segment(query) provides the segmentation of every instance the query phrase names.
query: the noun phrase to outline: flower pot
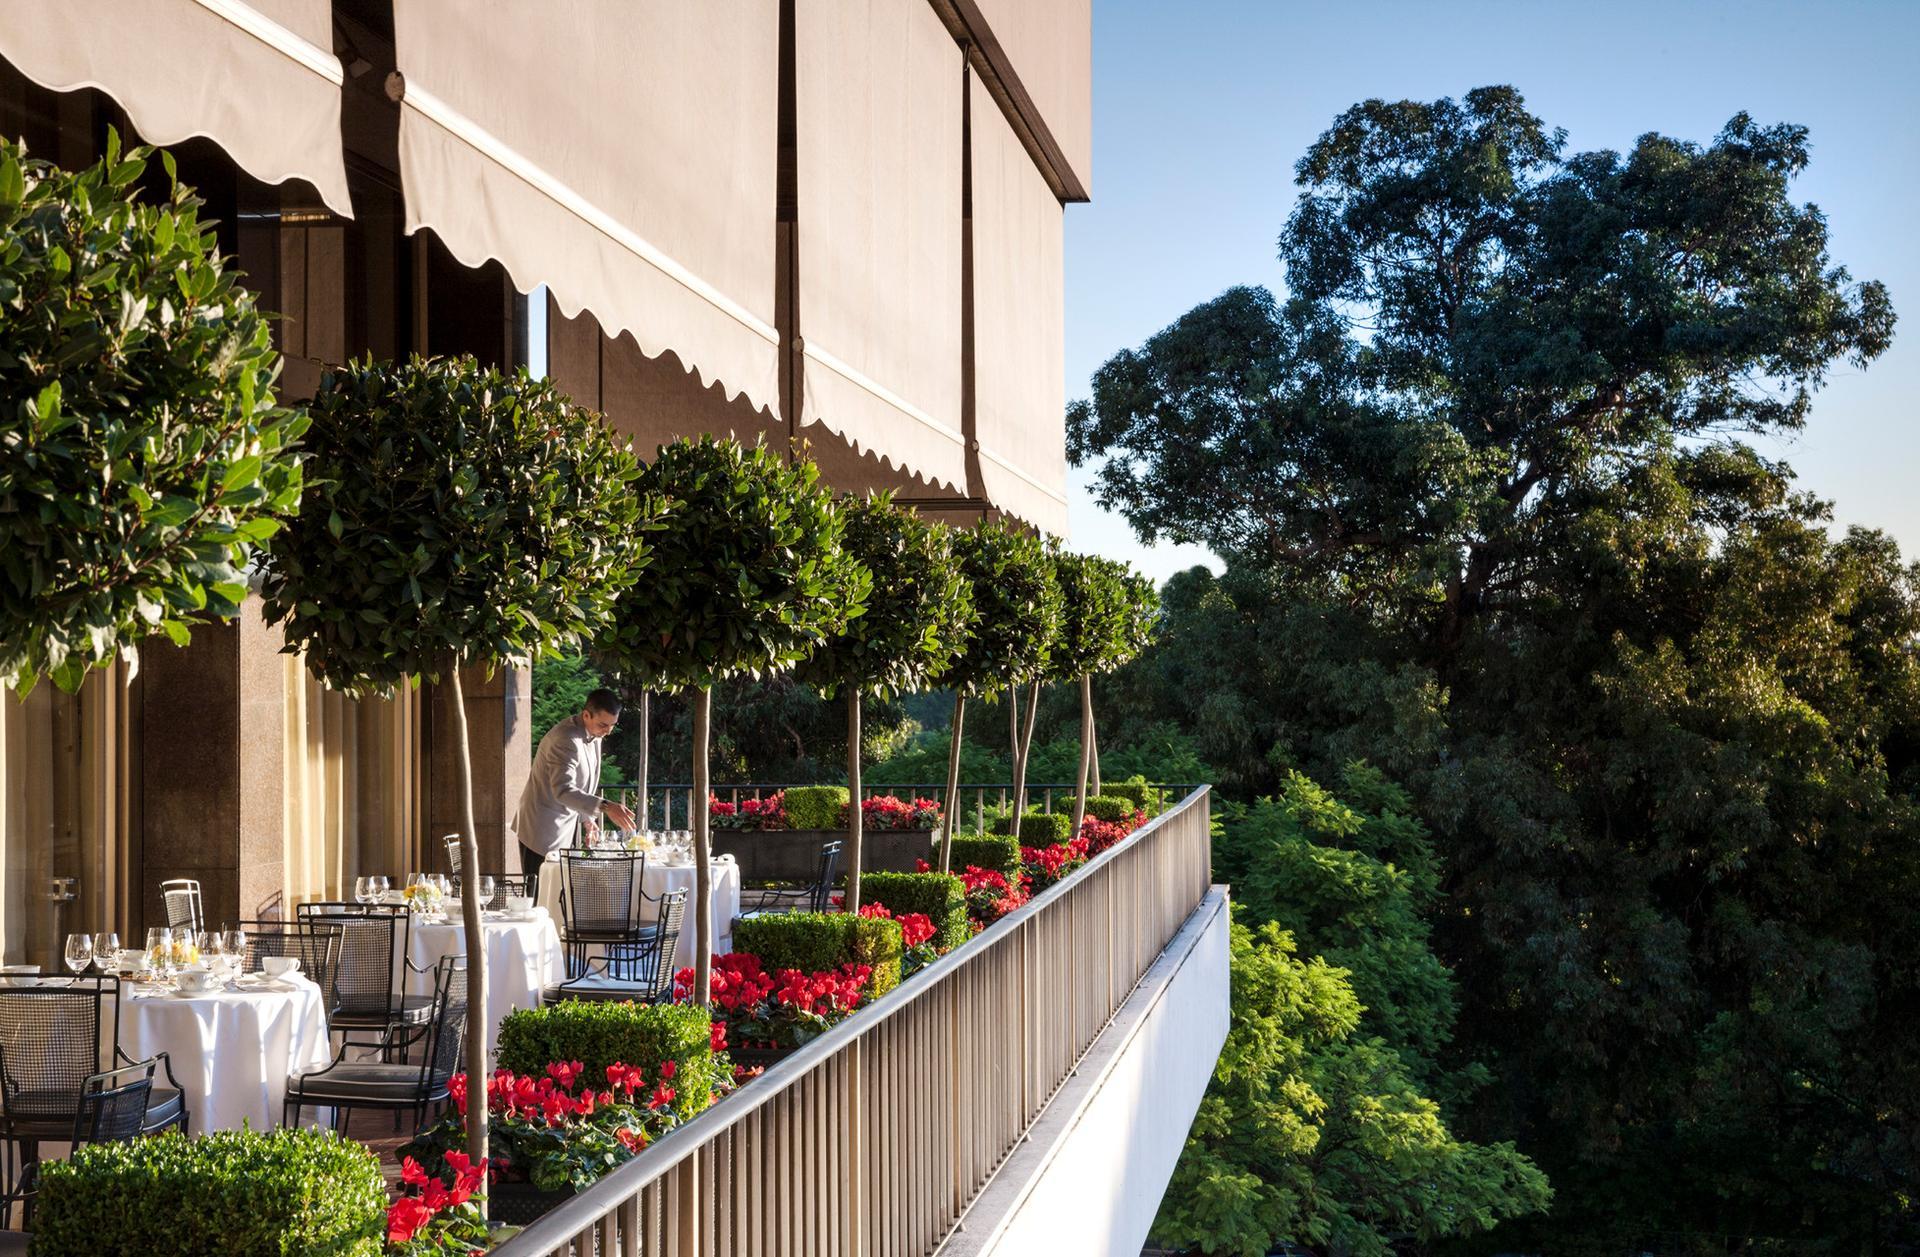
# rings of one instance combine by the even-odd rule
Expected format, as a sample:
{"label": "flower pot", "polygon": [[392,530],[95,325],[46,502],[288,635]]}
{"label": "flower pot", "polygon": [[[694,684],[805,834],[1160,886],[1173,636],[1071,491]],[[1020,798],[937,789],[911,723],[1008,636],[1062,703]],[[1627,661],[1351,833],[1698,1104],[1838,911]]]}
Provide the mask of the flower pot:
{"label": "flower pot", "polygon": [[528,1226],[546,1213],[574,1195],[576,1191],[570,1186],[551,1191],[541,1189],[528,1182],[496,1182],[490,1186],[488,1194],[489,1217],[493,1220],[515,1226]]}
{"label": "flower pot", "polygon": [[[788,881],[806,883],[818,877],[820,845],[831,840],[846,843],[849,834],[843,830],[785,830],[765,831],[712,829],[710,836],[715,854],[731,854],[738,864],[743,882]],[[918,861],[929,858],[937,831],[911,830],[867,830],[863,836],[862,871],[914,872]],[[844,847],[839,871],[844,874],[846,864]]]}

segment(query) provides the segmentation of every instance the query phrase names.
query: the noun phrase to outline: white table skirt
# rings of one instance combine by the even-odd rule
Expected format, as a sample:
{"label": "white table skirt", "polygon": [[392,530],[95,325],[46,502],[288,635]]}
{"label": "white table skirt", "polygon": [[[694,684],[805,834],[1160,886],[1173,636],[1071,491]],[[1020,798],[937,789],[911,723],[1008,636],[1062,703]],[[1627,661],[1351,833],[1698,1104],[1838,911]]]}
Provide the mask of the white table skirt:
{"label": "white table skirt", "polygon": [[[640,890],[655,898],[669,890],[686,890],[688,894],[674,965],[676,971],[694,964],[695,908],[693,897],[696,870],[694,864],[666,864],[649,857]],[[713,955],[731,952],[731,924],[741,911],[741,882],[738,864],[729,858],[711,861],[710,896]],[[539,877],[538,903],[560,921],[560,900],[565,876],[558,855],[549,857]],[[641,923],[651,923],[656,906],[642,902]]]}
{"label": "white table skirt", "polygon": [[[532,919],[524,921],[483,920],[488,975],[487,1046],[490,1055],[496,1046],[500,1022],[513,1009],[539,1007],[543,989],[564,980],[564,956],[557,930],[549,913],[536,908]],[[456,916],[443,923],[413,923],[408,946],[412,966],[429,969],[443,957],[466,955],[464,925]],[[410,994],[431,995],[432,974],[408,971],[405,987]]]}
{"label": "white table skirt", "polygon": [[289,990],[235,990],[193,995],[169,994],[142,996],[123,991],[119,1014],[120,1047],[136,1061],[166,1051],[191,1113],[193,1133],[248,1127],[257,1131],[280,1126],[289,1074],[325,1067],[332,1060],[325,1013],[319,987],[302,976],[286,980]]}

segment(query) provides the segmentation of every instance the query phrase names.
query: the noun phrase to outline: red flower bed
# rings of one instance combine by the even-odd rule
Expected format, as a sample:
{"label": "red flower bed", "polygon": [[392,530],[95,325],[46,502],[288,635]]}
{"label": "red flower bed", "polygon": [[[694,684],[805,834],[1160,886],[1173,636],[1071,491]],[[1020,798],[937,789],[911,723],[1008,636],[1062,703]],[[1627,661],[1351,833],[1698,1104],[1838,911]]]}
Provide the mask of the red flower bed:
{"label": "red flower bed", "polygon": [[783,830],[791,827],[784,806],[784,790],[764,797],[744,799],[737,804],[726,802],[710,794],[709,805],[710,824],[714,828],[734,830]]}
{"label": "red flower bed", "polygon": [[942,806],[935,799],[915,798],[908,802],[890,795],[867,798],[862,804],[863,826],[869,831],[931,831],[939,826]]}
{"label": "red flower bed", "polygon": [[1126,820],[1111,822],[1104,821],[1090,815],[1084,818],[1079,836],[1087,843],[1089,856],[1099,855],[1139,828],[1148,818],[1143,809]]}
{"label": "red flower bed", "polygon": [[1025,873],[1023,880],[1030,895],[1048,888],[1085,864],[1089,857],[1089,839],[1083,835],[1065,843],[1060,843],[1042,848],[1022,847],[1022,860]]}
{"label": "red flower bed", "polygon": [[[712,1007],[724,1014],[715,1038],[741,1048],[790,1048],[800,1046],[850,1014],[861,1002],[863,989],[871,974],[869,966],[849,963],[836,970],[805,973],[790,968],[767,974],[757,956],[741,951],[713,957],[710,983]],[[694,973],[689,967],[676,973],[674,999],[683,1003],[691,997]]]}
{"label": "red flower bed", "polygon": [[[866,903],[859,908],[859,915],[873,918],[895,920],[901,925],[904,947],[910,950],[930,941],[936,932],[930,916],[923,913],[909,913],[897,917],[882,903]],[[835,896],[836,902],[844,903],[844,896]]]}

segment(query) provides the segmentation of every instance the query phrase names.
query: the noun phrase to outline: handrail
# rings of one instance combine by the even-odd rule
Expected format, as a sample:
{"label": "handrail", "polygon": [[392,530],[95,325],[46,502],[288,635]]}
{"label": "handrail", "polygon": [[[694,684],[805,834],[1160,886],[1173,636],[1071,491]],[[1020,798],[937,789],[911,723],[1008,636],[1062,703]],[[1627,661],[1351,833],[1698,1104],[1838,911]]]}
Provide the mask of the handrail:
{"label": "handrail", "polygon": [[494,1250],[495,1257],[740,1253],[927,1254],[938,1246],[1206,892],[1210,881],[1209,791],[1201,785],[1160,816],[869,1006],[785,1058],[741,1091],[670,1133]]}
{"label": "handrail", "polygon": [[[1014,788],[1012,782],[960,783],[960,805],[958,809],[963,820],[972,811],[978,823],[983,822],[988,808],[1006,810]],[[647,789],[649,820],[658,806],[665,828],[672,828],[676,806],[684,819],[693,805],[693,786],[686,782],[650,782]],[[864,799],[889,794],[941,798],[946,790],[945,782],[907,782],[895,783],[863,781],[861,793]],[[1030,782],[1026,784],[1028,803],[1045,812],[1053,812],[1056,794],[1064,804],[1076,794],[1077,784],[1070,782]],[[755,799],[796,785],[790,782],[712,783],[710,793],[724,801],[737,803],[744,794]],[[1172,782],[1149,782],[1153,788],[1171,798],[1184,798],[1204,783]],[[600,792],[612,800],[630,803],[638,783],[604,784]]]}

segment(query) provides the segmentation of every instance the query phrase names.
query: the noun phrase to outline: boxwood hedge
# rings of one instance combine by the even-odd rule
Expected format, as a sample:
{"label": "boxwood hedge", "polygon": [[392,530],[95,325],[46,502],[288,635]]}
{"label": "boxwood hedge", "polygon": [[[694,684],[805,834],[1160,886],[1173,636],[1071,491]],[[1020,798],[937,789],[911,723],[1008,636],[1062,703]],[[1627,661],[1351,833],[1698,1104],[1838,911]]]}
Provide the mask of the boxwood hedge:
{"label": "boxwood hedge", "polygon": [[871,967],[867,998],[877,998],[899,984],[904,947],[900,927],[893,921],[844,913],[815,913],[789,912],[740,918],[733,924],[733,949],[757,956],[766,970],[795,969],[809,973],[835,968],[855,961]]}
{"label": "boxwood hedge", "polygon": [[862,876],[862,897],[865,902],[881,904],[896,916],[922,912],[930,918],[935,928],[933,943],[942,950],[958,946],[971,936],[967,913],[965,884],[958,877],[936,873],[901,873],[875,872]]}
{"label": "boxwood hedge", "polygon": [[519,1074],[541,1075],[551,1063],[577,1061],[585,1065],[584,1085],[606,1088],[605,1070],[612,1063],[641,1067],[649,1080],[656,1079],[662,1062],[675,1061],[675,1112],[685,1119],[707,1107],[719,1077],[710,1041],[710,1021],[705,1009],[689,1004],[639,1004],[623,1002],[564,1000],[538,1008],[512,1011],[502,1020],[496,1054],[499,1066]]}
{"label": "boxwood hedge", "polygon": [[[1063,813],[1030,812],[1020,819],[1019,844],[1029,847],[1044,847],[1067,841],[1071,837],[1072,823],[1071,816]],[[1011,832],[1010,818],[1003,817],[994,823],[996,833],[1007,834]]]}
{"label": "boxwood hedge", "polygon": [[957,835],[952,840],[951,869],[956,871],[971,867],[1000,872],[1008,878],[1010,885],[1016,884],[1021,872],[1020,841],[1009,835]]}
{"label": "boxwood hedge", "polygon": [[849,790],[843,786],[806,786],[789,788],[784,793],[784,805],[790,827],[797,830],[835,830],[843,828],[846,822],[844,814],[849,800]]}

